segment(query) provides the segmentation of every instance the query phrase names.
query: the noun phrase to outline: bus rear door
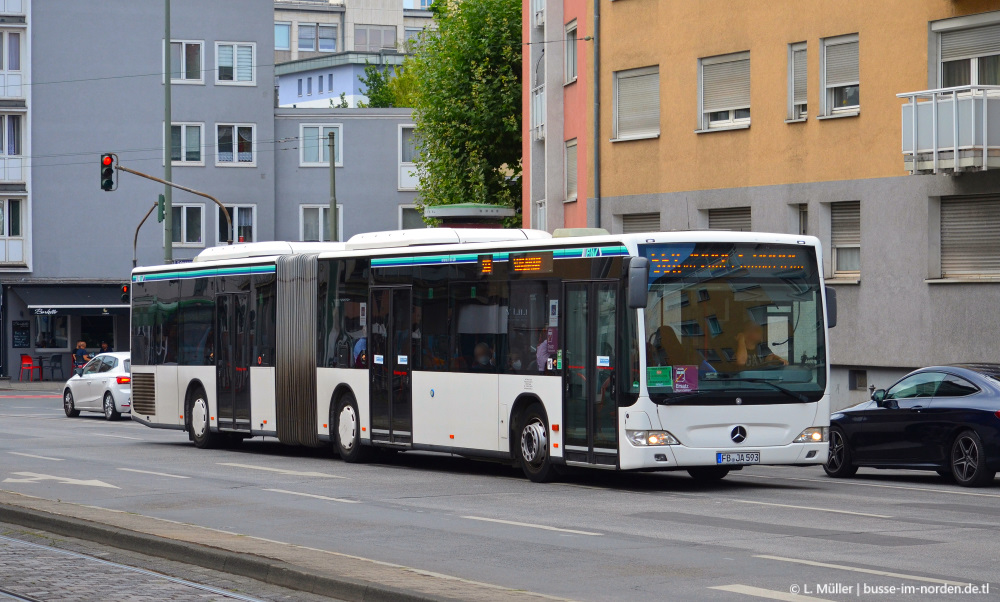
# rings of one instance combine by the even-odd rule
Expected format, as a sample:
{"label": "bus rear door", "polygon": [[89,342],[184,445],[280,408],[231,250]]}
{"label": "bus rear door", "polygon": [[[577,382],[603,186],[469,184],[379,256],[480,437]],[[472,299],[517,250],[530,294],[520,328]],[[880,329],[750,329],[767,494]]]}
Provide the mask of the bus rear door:
{"label": "bus rear door", "polygon": [[412,445],[412,382],[411,377],[412,319],[411,289],[407,287],[372,287],[371,292],[368,339],[370,374],[371,441],[403,445]]}

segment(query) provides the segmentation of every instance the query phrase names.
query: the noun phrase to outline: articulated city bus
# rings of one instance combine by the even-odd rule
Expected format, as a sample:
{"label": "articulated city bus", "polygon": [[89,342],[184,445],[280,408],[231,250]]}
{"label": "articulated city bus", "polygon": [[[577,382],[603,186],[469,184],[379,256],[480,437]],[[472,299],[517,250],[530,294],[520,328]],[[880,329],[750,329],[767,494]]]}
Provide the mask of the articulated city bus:
{"label": "articulated city bus", "polygon": [[379,450],[442,452],[512,462],[534,481],[550,480],[565,466],[628,470],[686,470],[697,479],[719,479],[733,469],[755,464],[823,464],[827,458],[829,414],[827,329],[835,323],[835,299],[823,285],[821,248],[815,237],[718,231],[555,237],[539,231],[429,229],[357,235],[345,243],[255,243],[205,249],[192,263],[139,268],[132,275],[132,418],[150,427],[183,430],[202,449],[261,435],[302,446],[332,445],[346,462],[359,462]]}

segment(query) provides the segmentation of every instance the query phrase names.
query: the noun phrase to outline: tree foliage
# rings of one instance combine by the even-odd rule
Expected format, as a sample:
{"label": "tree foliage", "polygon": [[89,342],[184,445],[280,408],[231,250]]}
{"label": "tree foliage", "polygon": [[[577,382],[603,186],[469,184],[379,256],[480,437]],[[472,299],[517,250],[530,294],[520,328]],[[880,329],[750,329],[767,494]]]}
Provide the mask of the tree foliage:
{"label": "tree foliage", "polygon": [[358,77],[359,81],[366,87],[362,92],[368,98],[367,102],[357,102],[358,108],[383,108],[395,106],[393,94],[390,84],[392,77],[392,72],[389,67],[367,63],[363,75]]}
{"label": "tree foliage", "polygon": [[418,169],[421,185],[419,203],[424,206],[474,202],[519,208],[521,167],[521,2],[517,0],[465,0],[451,4],[443,2],[434,17],[438,29],[424,32],[408,70],[416,89],[414,114],[420,146]]}

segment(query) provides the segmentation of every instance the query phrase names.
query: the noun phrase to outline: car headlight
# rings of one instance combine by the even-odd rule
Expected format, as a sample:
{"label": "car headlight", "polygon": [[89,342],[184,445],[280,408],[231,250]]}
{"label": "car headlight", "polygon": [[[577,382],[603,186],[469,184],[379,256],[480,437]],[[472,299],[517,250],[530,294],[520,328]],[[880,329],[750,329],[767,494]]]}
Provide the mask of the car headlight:
{"label": "car headlight", "polygon": [[680,443],[670,432],[663,431],[626,430],[626,435],[630,442],[636,446],[654,446],[677,445]]}
{"label": "car headlight", "polygon": [[810,427],[801,432],[793,441],[793,443],[816,443],[828,441],[828,428],[824,427]]}

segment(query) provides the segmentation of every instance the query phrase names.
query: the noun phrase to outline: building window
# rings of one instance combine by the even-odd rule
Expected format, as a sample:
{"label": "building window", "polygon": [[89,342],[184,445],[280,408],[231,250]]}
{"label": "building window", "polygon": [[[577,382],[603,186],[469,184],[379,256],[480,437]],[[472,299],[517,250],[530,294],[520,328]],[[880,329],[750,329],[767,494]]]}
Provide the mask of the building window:
{"label": "building window", "polygon": [[545,87],[544,83],[532,88],[531,106],[530,110],[531,114],[531,123],[532,139],[538,141],[544,140],[545,136],[545,110],[546,104]]}
{"label": "building window", "polygon": [[300,23],[298,26],[298,44],[297,46],[299,51],[316,51],[316,29],[317,23]]}
{"label": "building window", "polygon": [[823,56],[821,62],[823,69],[823,98],[826,104],[823,114],[828,115],[858,113],[860,104],[859,67],[859,47],[857,34],[824,39],[822,43]]}
{"label": "building window", "polygon": [[808,234],[808,203],[802,203],[797,206],[798,228],[798,234],[803,236]]}
{"label": "building window", "polygon": [[860,273],[861,229],[860,201],[845,201],[831,203],[831,246],[833,250],[834,275],[852,275]]}
{"label": "building window", "polygon": [[422,229],[428,227],[423,220],[420,212],[415,205],[400,205],[399,210],[399,230],[416,229]]}
{"label": "building window", "polygon": [[11,98],[23,97],[21,66],[21,58],[22,52],[21,47],[22,37],[20,32],[10,31],[0,31],[0,96]]}
{"label": "building window", "polygon": [[356,24],[355,28],[354,51],[362,51],[377,52],[382,49],[394,49],[396,46],[396,26],[385,26]]}
{"label": "building window", "polygon": [[945,278],[959,278],[973,276],[1000,276],[1000,239],[997,235],[1000,230],[1000,196],[941,199],[940,207],[940,250],[941,276]]}
{"label": "building window", "polygon": [[297,81],[297,93],[300,98],[303,94],[303,80],[304,79],[300,78]]}
{"label": "building window", "polygon": [[868,387],[867,370],[849,370],[848,375],[849,385],[848,389],[854,391],[863,390],[867,390]]}
{"label": "building window", "polygon": [[38,349],[55,350],[69,350],[68,321],[68,316],[64,315],[39,315],[35,317],[35,329],[36,335],[35,346]]}
{"label": "building window", "polygon": [[573,139],[565,142],[565,199],[569,201],[577,199],[577,162],[577,139]]}
{"label": "building window", "polygon": [[171,160],[174,165],[194,164],[203,165],[202,149],[204,145],[202,137],[203,128],[202,124],[174,123],[171,127]]}
{"label": "building window", "polygon": [[307,167],[329,167],[329,150],[328,137],[330,132],[335,132],[335,166],[343,167],[342,144],[342,127],[339,123],[334,125],[304,124],[300,126],[300,166]]}
{"label": "building window", "polygon": [[202,51],[203,41],[172,40],[170,45],[171,49],[171,83],[193,83],[198,84],[203,83],[203,55]]}
{"label": "building window", "polygon": [[327,75],[327,87],[328,91],[332,92],[333,90],[333,77],[332,73]]}
{"label": "building window", "polygon": [[290,36],[291,24],[286,22],[275,22],[275,50],[290,50]]}
{"label": "building window", "polygon": [[255,44],[217,43],[216,48],[217,74],[217,84],[253,84],[255,80],[255,70],[254,66]]}
{"label": "building window", "polygon": [[[331,240],[329,233],[329,205],[300,205],[300,240],[307,242],[326,242]],[[337,223],[338,240],[343,240],[343,207],[338,204],[337,209],[338,225]]]}
{"label": "building window", "polygon": [[788,119],[793,120],[807,119],[807,44],[803,42],[789,45],[789,110]]}
{"label": "building window", "polygon": [[699,59],[699,71],[701,75],[701,129],[740,127],[750,125],[750,55],[748,51],[732,54]]}
{"label": "building window", "polygon": [[622,230],[624,234],[638,233],[657,232],[661,230],[660,221],[660,213],[645,213],[643,214],[633,214],[623,215],[622,220]]}
{"label": "building window", "polygon": [[732,207],[728,208],[724,208],[708,209],[708,215],[709,229],[716,230],[745,231],[751,231],[752,219],[751,207]]}
{"label": "building window", "polygon": [[220,166],[234,165],[247,166],[255,166],[255,126],[251,124],[217,124],[217,141],[216,164]]}
{"label": "building window", "polygon": [[307,95],[312,95],[312,77],[308,77],[307,80]]}
{"label": "building window", "polygon": [[416,190],[418,186],[419,180],[417,175],[416,164],[419,157],[419,149],[414,126],[400,126],[399,172],[398,187],[399,190]]}
{"label": "building window", "polygon": [[569,83],[577,80],[577,21],[575,20],[566,25],[565,56],[565,81]]}
{"label": "building window", "polygon": [[0,201],[0,236],[7,238],[18,238],[22,237],[22,207],[23,199],[6,199]]}
{"label": "building window", "polygon": [[952,87],[976,85],[1000,85],[1000,23],[986,26],[944,32],[940,33],[940,79],[942,87]]}
{"label": "building window", "polygon": [[318,25],[319,52],[337,52],[338,29],[337,25]]}
{"label": "building window", "polygon": [[174,246],[203,246],[204,235],[203,228],[203,221],[204,205],[180,205],[174,204],[172,208],[172,242]]}
{"label": "building window", "polygon": [[645,138],[659,136],[660,128],[659,70],[658,66],[614,72],[614,137],[618,140]]}
{"label": "building window", "polygon": [[[232,206],[226,205],[234,230],[233,242],[256,242],[255,233],[256,209],[255,205],[242,205]],[[218,235],[217,240],[218,244],[225,244],[229,237],[229,225],[221,208],[217,207],[217,217]]]}
{"label": "building window", "polygon": [[418,27],[404,27],[404,47],[407,52],[414,52],[416,46],[419,42],[420,37],[425,29]]}
{"label": "building window", "polygon": [[[4,115],[0,115],[0,155],[9,157],[20,156],[23,154],[23,131],[22,126],[23,116],[19,114],[8,114]],[[1,175],[0,179],[9,179],[2,176]]]}

